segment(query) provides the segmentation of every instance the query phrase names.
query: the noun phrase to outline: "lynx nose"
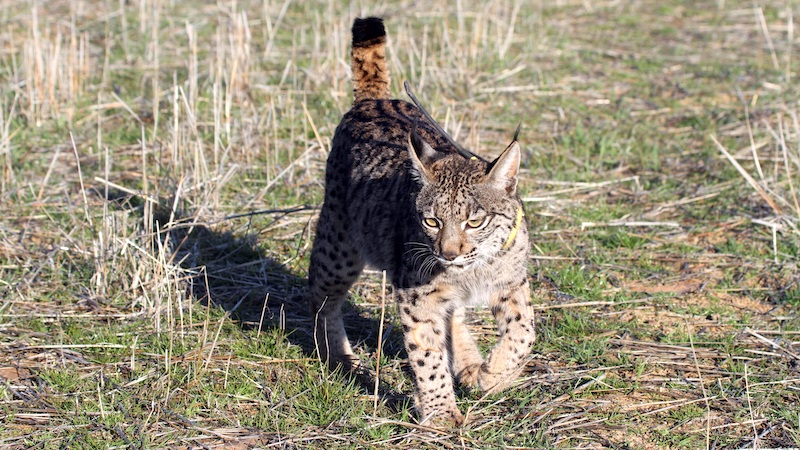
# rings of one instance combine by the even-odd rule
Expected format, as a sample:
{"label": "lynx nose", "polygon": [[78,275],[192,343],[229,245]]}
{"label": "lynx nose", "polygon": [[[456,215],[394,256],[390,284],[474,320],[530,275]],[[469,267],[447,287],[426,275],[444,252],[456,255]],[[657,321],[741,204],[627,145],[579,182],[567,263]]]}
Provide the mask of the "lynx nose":
{"label": "lynx nose", "polygon": [[459,253],[454,249],[449,249],[443,248],[441,252],[440,251],[440,256],[444,259],[448,261],[452,261],[458,257]]}
{"label": "lynx nose", "polygon": [[459,257],[461,253],[462,247],[459,242],[441,242],[439,248],[439,256],[444,259],[448,261],[452,261]]}
{"label": "lynx nose", "polygon": [[463,253],[464,247],[462,237],[457,229],[452,226],[445,225],[439,235],[436,245],[439,256],[446,261],[452,261],[459,257]]}

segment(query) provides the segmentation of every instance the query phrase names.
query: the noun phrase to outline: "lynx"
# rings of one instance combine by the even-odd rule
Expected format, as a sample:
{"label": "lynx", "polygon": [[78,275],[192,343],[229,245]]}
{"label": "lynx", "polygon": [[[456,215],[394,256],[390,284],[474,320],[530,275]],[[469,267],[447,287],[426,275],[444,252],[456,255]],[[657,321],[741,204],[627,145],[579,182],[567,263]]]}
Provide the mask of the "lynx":
{"label": "lynx", "polygon": [[[422,109],[404,101],[390,99],[388,70],[385,56],[387,35],[381,18],[355,19],[352,29],[352,69],[355,102],[336,130],[327,164],[325,197],[317,225],[309,269],[309,299],[314,321],[316,347],[321,360],[353,370],[360,366],[346,335],[341,309],[349,289],[366,265],[385,271],[392,282],[415,387],[414,404],[422,422],[429,420],[436,426],[461,426],[464,419],[456,404],[453,378],[464,385],[490,392],[502,390],[514,382],[530,352],[535,335],[526,268],[529,251],[528,228],[516,186],[521,154],[517,138],[491,163],[459,147]],[[465,307],[487,302],[496,320],[500,339],[484,361],[465,324]]]}

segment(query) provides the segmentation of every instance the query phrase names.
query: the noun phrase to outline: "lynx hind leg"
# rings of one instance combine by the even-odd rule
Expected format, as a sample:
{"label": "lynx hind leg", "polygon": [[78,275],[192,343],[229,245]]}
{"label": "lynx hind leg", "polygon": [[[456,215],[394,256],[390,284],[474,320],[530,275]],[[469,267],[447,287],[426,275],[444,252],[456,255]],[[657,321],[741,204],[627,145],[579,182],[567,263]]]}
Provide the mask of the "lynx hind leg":
{"label": "lynx hind leg", "polygon": [[486,359],[478,375],[478,383],[481,389],[488,392],[498,392],[512,385],[523,368],[524,363],[531,351],[535,336],[533,309],[530,303],[530,293],[527,278],[522,283],[508,292],[503,292],[493,295],[490,300],[490,306],[498,326],[499,340]]}
{"label": "lynx hind leg", "polygon": [[478,386],[478,377],[483,361],[482,356],[479,351],[475,341],[464,323],[465,319],[465,311],[463,306],[457,306],[454,310],[450,322],[450,352],[452,356],[452,371],[458,381],[463,385],[474,387]]}
{"label": "lynx hind leg", "polygon": [[326,361],[332,368],[342,364],[348,371],[358,368],[358,360],[353,352],[345,331],[341,308],[347,297],[348,290],[358,277],[364,266],[363,261],[348,237],[343,225],[333,219],[333,214],[326,204],[321,212],[310,260],[309,275],[309,289],[310,313],[314,320],[314,337],[316,349],[321,360]]}

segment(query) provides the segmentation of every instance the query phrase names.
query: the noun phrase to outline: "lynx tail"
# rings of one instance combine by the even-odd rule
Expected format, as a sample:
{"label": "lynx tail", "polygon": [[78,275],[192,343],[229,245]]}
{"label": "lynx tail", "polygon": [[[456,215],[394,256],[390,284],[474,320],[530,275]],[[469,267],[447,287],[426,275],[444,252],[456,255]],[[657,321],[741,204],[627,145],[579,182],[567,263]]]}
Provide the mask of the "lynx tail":
{"label": "lynx tail", "polygon": [[352,27],[352,70],[354,86],[354,103],[371,99],[386,99],[390,97],[389,84],[389,73],[386,61],[386,34],[382,19],[374,17],[367,18],[356,18]]}

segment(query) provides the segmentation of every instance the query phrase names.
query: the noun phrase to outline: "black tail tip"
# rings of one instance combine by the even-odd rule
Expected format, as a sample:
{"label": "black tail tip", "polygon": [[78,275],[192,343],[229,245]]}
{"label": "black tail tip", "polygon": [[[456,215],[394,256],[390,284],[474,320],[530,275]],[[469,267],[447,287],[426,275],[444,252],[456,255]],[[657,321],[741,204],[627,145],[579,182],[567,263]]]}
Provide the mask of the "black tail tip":
{"label": "black tail tip", "polygon": [[354,47],[361,43],[365,43],[374,39],[384,37],[386,34],[382,19],[377,17],[369,17],[365,18],[356,18],[353,23],[352,30],[352,43]]}
{"label": "black tail tip", "polygon": [[512,142],[518,141],[518,137],[520,133],[521,129],[521,123],[519,123],[518,126],[515,131],[512,140]]}

